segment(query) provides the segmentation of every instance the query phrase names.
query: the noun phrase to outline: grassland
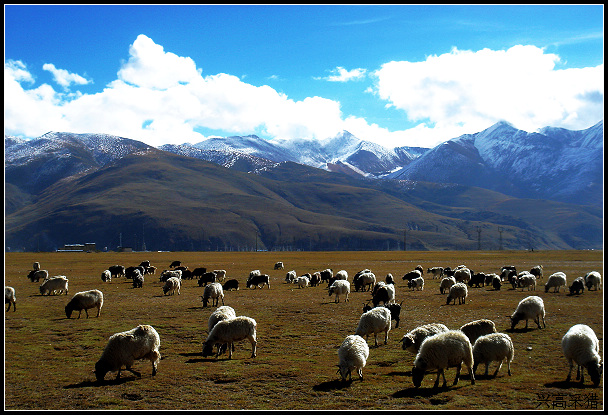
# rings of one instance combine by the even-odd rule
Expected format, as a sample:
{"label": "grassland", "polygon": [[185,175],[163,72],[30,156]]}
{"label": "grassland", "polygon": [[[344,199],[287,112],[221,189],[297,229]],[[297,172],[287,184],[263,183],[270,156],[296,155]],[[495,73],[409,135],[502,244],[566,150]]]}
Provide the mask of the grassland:
{"label": "grassland", "polygon": [[[599,388],[564,383],[569,368],[561,352],[560,339],[571,325],[583,322],[596,330],[603,356],[603,290],[570,297],[565,291],[545,293],[542,285],[550,273],[563,270],[570,281],[594,269],[603,273],[603,251],[482,252],[271,252],[237,253],[215,252],[77,253],[9,253],[5,255],[5,284],[16,288],[17,311],[5,312],[5,410],[61,409],[83,410],[104,409],[185,409],[302,409],[325,410],[381,409],[423,410],[450,409],[460,410],[555,409],[603,409],[603,380]],[[504,365],[497,378],[485,378],[479,367],[476,385],[471,385],[466,370],[457,386],[451,386],[455,370],[447,369],[448,389],[433,390],[434,374],[426,376],[420,389],[414,389],[411,379],[412,354],[401,349],[399,341],[406,332],[424,323],[441,322],[453,329],[479,317],[493,319],[499,331],[510,334],[516,349],[510,377]],[[352,292],[349,302],[334,303],[324,286],[299,289],[284,282],[285,272],[294,268],[298,275],[327,268],[347,270],[350,277],[363,268],[370,268],[380,279],[390,272],[397,278],[397,301],[403,301],[401,323],[389,333],[389,344],[371,347],[363,381],[341,382],[337,373],[337,349],[345,336],[354,332],[364,303],[371,295],[366,292]],[[242,289],[225,293],[225,304],[233,307],[239,315],[248,315],[258,322],[258,357],[251,359],[249,342],[238,343],[232,360],[203,357],[201,352],[209,315],[215,307],[202,308],[201,297],[203,291],[194,280],[184,280],[180,296],[164,296],[157,276],[148,276],[142,289],[132,289],[130,280],[118,279],[102,284],[100,274],[111,264],[136,265],[147,259],[161,271],[176,259],[192,268],[225,269],[229,277],[239,279]],[[410,291],[400,277],[420,263],[425,269],[432,266],[455,266],[463,263],[475,271],[498,272],[502,265],[515,265],[520,271],[542,263],[546,276],[534,292],[509,289],[471,288],[465,305],[446,305],[445,296],[439,293],[439,280],[426,280],[424,291]],[[119,381],[110,373],[102,386],[94,382],[93,367],[111,334],[133,328],[139,324],[152,324],[160,334],[162,360],[154,378],[148,361],[136,362],[134,368],[142,373],[141,379],[125,372]],[[521,324],[511,332],[508,317],[522,298],[533,293],[544,298],[547,329],[539,330],[532,323],[527,331]],[[74,292],[96,288],[103,290],[105,301],[100,318],[65,319],[64,306]],[[40,296],[37,284],[25,278],[35,260],[52,275],[66,275],[69,279],[70,295]],[[246,277],[253,268],[271,275],[271,289],[244,289]],[[286,270],[273,271],[275,261],[284,261]]]}

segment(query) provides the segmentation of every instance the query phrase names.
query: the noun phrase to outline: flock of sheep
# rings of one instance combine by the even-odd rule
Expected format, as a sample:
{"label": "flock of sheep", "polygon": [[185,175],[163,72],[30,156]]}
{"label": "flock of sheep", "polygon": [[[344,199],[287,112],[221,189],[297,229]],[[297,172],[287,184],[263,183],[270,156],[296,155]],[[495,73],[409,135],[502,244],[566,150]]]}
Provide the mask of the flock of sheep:
{"label": "flock of sheep", "polygon": [[[485,364],[485,375],[491,362],[499,362],[493,376],[496,376],[506,360],[509,376],[515,351],[509,335],[497,332],[493,321],[485,319],[471,321],[454,331],[439,323],[428,324],[417,327],[405,334],[401,340],[402,348],[415,354],[412,378],[415,387],[420,387],[425,374],[436,371],[437,377],[433,387],[438,387],[441,377],[446,388],[445,369],[453,367],[457,369],[454,385],[458,382],[462,365],[466,365],[471,381],[475,385],[475,373],[479,364]],[[204,267],[190,271],[177,261],[160,274],[160,281],[164,282],[163,294],[179,295],[182,279],[198,278],[198,285],[204,288],[202,299],[203,307],[210,305],[217,307],[208,319],[208,335],[203,344],[203,356],[219,356],[227,350],[231,360],[235,342],[248,340],[252,347],[252,358],[256,357],[256,321],[250,317],[237,315],[232,307],[224,305],[224,290],[238,289],[238,280],[228,280],[222,285],[226,277],[225,269],[208,272]],[[339,372],[343,381],[351,379],[354,370],[361,380],[369,354],[368,337],[374,335],[374,346],[378,346],[377,335],[384,333],[384,344],[388,343],[392,320],[399,322],[400,306],[395,300],[395,280],[389,273],[383,281],[378,281],[370,269],[364,269],[353,276],[352,283],[356,291],[370,291],[372,306],[365,304],[354,333],[347,336],[338,348]],[[119,379],[122,368],[140,376],[131,368],[136,360],[146,359],[152,362],[152,375],[156,374],[160,357],[160,336],[152,326],[140,325],[134,329],[112,335],[95,366],[96,379],[101,382],[108,372],[116,372]],[[447,304],[465,304],[469,287],[489,285],[498,291],[505,282],[515,288],[534,290],[538,279],[542,279],[542,266],[537,266],[528,271],[517,273],[515,267],[503,267],[500,274],[475,273],[463,265],[454,269],[435,267],[427,269],[427,276],[440,279],[440,294],[447,292]],[[577,379],[584,380],[583,369],[587,371],[595,388],[599,385],[603,369],[597,337],[591,328],[581,323],[570,328],[561,341],[562,350],[571,367],[566,380],[570,381],[573,365],[577,364]],[[351,290],[348,273],[342,269],[334,275],[331,269],[297,276],[295,271],[288,271],[284,281],[302,288],[327,283],[328,294],[337,304],[342,297],[346,303]],[[531,295],[521,300],[510,317],[512,331],[520,321],[534,321],[539,329],[545,328],[545,310],[542,298]],[[123,277],[132,279],[134,288],[142,287],[145,275],[153,275],[157,269],[144,260],[138,267],[113,266],[101,273],[102,282],[109,282],[112,278]],[[98,318],[103,304],[103,293],[98,289],[75,293],[65,307],[66,318],[70,318],[74,310],[80,312],[96,308]],[[39,262],[27,276],[33,282],[43,279],[40,289],[41,295],[68,294],[68,279],[64,276],[49,277],[47,271],[41,270]],[[601,289],[601,275],[595,270],[582,277],[577,278],[569,288],[572,295],[587,289]],[[403,276],[410,290],[424,290],[424,270],[420,266]],[[248,288],[270,288],[270,277],[254,269],[245,283]],[[545,292],[567,286],[565,273],[558,272],[546,278]],[[12,287],[5,286],[5,303],[16,312],[16,294]],[[274,268],[283,269],[284,265],[279,261]]]}

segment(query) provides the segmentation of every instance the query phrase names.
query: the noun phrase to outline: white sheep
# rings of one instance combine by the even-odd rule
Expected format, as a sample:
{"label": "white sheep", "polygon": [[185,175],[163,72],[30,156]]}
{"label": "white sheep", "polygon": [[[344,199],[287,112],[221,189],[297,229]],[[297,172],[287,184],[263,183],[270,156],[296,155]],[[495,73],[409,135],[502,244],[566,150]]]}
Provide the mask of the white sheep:
{"label": "white sheep", "polygon": [[375,346],[378,346],[377,339],[377,333],[385,331],[385,337],[384,344],[387,344],[388,340],[388,334],[391,328],[391,317],[390,310],[385,307],[376,307],[362,314],[359,321],[355,334],[363,337],[365,335],[367,340],[370,334],[374,335]]}
{"label": "white sheep", "polygon": [[408,288],[420,290],[420,291],[423,290],[424,286],[424,278],[421,276],[408,281]]}
{"label": "white sheep", "polygon": [[297,277],[296,271],[294,270],[292,270],[286,273],[285,282],[288,283],[293,283],[293,282]]}
{"label": "white sheep", "polygon": [[376,281],[376,279],[375,275],[371,272],[367,272],[362,274],[354,281],[356,291],[359,291],[359,288],[364,289],[367,287],[367,290],[371,290],[371,288],[375,285]]}
{"label": "white sheep", "polygon": [[440,294],[444,294],[446,290],[450,290],[448,289],[457,282],[456,281],[453,277],[443,277],[440,283]]}
{"label": "white sheep", "polygon": [[489,364],[495,361],[499,362],[493,376],[496,377],[505,359],[507,360],[508,375],[511,376],[510,365],[514,357],[514,347],[511,339],[507,334],[501,333],[492,333],[478,337],[473,346],[473,357],[474,361],[473,372],[474,374],[480,362],[485,364],[485,376],[488,376],[488,372]]}
{"label": "white sheep", "polygon": [[104,270],[101,275],[101,280],[104,282],[111,282],[112,276],[110,271],[108,270]]}
{"label": "white sheep", "polygon": [[219,283],[215,282],[205,286],[204,293],[202,297],[203,307],[207,307],[208,301],[211,297],[212,301],[212,306],[218,306],[220,298],[222,301],[222,305],[224,305],[224,297],[222,285]]}
{"label": "white sheep", "polygon": [[256,330],[257,324],[255,320],[249,317],[243,316],[239,316],[234,318],[217,322],[213,328],[209,333],[203,345],[203,356],[206,357],[213,354],[213,346],[218,345],[229,344],[229,359],[232,359],[232,343],[243,340],[248,339],[252,346],[252,358],[256,357]]}
{"label": "white sheep", "polygon": [[412,376],[415,387],[420,387],[423,377],[427,371],[437,370],[437,378],[433,388],[437,388],[439,384],[439,377],[443,376],[443,387],[445,388],[447,384],[444,372],[445,368],[454,367],[458,368],[453,385],[457,385],[459,379],[462,362],[468,368],[471,381],[471,385],[475,384],[475,377],[472,369],[473,365],[473,360],[472,347],[469,340],[464,333],[458,330],[450,330],[425,338],[415,359],[412,371]]}
{"label": "white sheep", "polygon": [[486,319],[480,319],[478,320],[472,321],[461,326],[460,329],[469,339],[472,345],[474,344],[477,338],[481,336],[497,332],[495,324],[492,320]]}
{"label": "white sheep", "polygon": [[338,280],[348,280],[348,274],[346,270],[339,270],[335,275],[335,279]]}
{"label": "white sheep", "polygon": [[55,276],[46,280],[41,284],[39,288],[41,295],[49,295],[52,293],[54,294],[58,292],[68,294],[68,280],[66,276]]}
{"label": "white sheep", "polygon": [[511,330],[513,330],[518,322],[525,319],[526,321],[526,330],[528,327],[528,320],[532,318],[540,330],[542,328],[540,323],[542,319],[542,326],[546,328],[545,321],[545,311],[543,299],[537,296],[528,296],[520,301],[514,313],[510,316],[511,322]]}
{"label": "white sheep", "polygon": [[570,328],[561,341],[562,350],[569,364],[569,371],[565,382],[570,382],[573,365],[577,364],[577,378],[582,385],[584,381],[584,369],[586,368],[594,386],[598,388],[603,370],[603,365],[599,351],[599,343],[596,335],[592,329],[588,326],[583,324],[576,324]]}
{"label": "white sheep", "polygon": [[531,267],[530,273],[536,277],[538,279],[542,279],[543,275],[543,266],[541,265],[537,265],[532,268]]}
{"label": "white sheep", "polygon": [[298,277],[292,282],[297,285],[298,285],[298,288],[304,288],[308,286],[310,282],[310,281],[309,277],[306,276],[311,274],[305,274],[305,275]]}
{"label": "white sheep", "polygon": [[592,287],[595,287],[595,290],[601,289],[601,276],[599,272],[595,271],[590,271],[592,272],[587,273],[584,278],[585,282],[585,285],[590,291]]}
{"label": "white sheep", "polygon": [[71,318],[72,311],[79,311],[78,319],[79,318],[83,309],[88,319],[88,309],[97,308],[97,317],[99,317],[101,309],[103,305],[103,293],[100,291],[95,289],[93,290],[79,292],[75,294],[65,307],[66,318]]}
{"label": "white sheep", "polygon": [[448,327],[443,324],[439,323],[430,323],[417,327],[406,334],[405,334],[401,340],[403,350],[407,350],[413,353],[417,353],[418,352],[423,341],[428,337],[436,334],[442,332],[448,331]]}
{"label": "white sheep", "polygon": [[519,287],[521,287],[523,292],[523,288],[527,287],[529,292],[530,289],[535,290],[536,286],[536,278],[533,274],[527,273],[520,276],[519,275],[517,282]]}
{"label": "white sheep", "polygon": [[350,283],[346,280],[336,280],[328,289],[329,295],[330,297],[335,294],[335,302],[338,303],[341,295],[345,296],[345,302],[348,302],[348,298],[350,291]]}
{"label": "white sheep", "polygon": [[164,296],[168,293],[173,296],[176,290],[179,296],[180,295],[181,281],[182,280],[175,277],[171,277],[166,280],[163,289]]}
{"label": "white sheep", "polygon": [[566,279],[566,274],[562,272],[557,272],[548,277],[545,287],[545,292],[548,293],[550,288],[554,288],[553,292],[559,292],[559,288],[562,286],[566,287],[567,283]]}
{"label": "white sheep", "polygon": [[16,297],[15,290],[14,288],[9,286],[5,286],[5,304],[9,304],[6,310],[7,312],[10,311],[11,303],[15,312],[16,310]]}
{"label": "white sheep", "polygon": [[34,262],[33,265],[33,270],[36,271],[40,270],[40,263],[38,262]]}
{"label": "white sheep", "polygon": [[222,282],[225,280],[226,276],[226,271],[222,269],[218,270],[213,270],[213,271],[216,275],[216,281]]}
{"label": "white sheep", "polygon": [[367,359],[369,355],[369,347],[366,341],[359,335],[348,335],[344,340],[338,350],[339,364],[338,363],[339,370],[338,370],[341,375],[342,381],[346,381],[347,377],[352,380],[351,370],[356,370],[360,380],[363,380],[362,369],[365,367]]}
{"label": "white sheep", "polygon": [[472,273],[469,269],[461,265],[456,268],[453,276],[457,282],[467,283],[471,280]]}
{"label": "white sheep", "polygon": [[103,381],[106,373],[110,371],[118,371],[116,379],[119,379],[122,366],[127,370],[139,377],[142,375],[131,368],[135,360],[146,359],[152,361],[152,376],[156,376],[158,363],[162,357],[159,351],[160,345],[160,338],[156,330],[151,325],[140,325],[135,328],[130,330],[112,335],[103,351],[102,356],[95,365],[95,374],[98,381]]}
{"label": "white sheep", "polygon": [[456,303],[456,299],[458,299],[459,304],[463,304],[466,302],[466,298],[468,294],[468,290],[466,284],[458,282],[450,287],[448,297],[447,295],[447,300],[446,304],[450,304],[450,301],[454,300],[454,304]]}
{"label": "white sheep", "polygon": [[[232,319],[236,317],[235,311],[232,307],[228,306],[219,306],[215,311],[210,314],[208,321],[208,333],[210,333],[213,328],[219,321],[223,321]],[[218,356],[225,350],[228,345],[224,344],[225,345],[217,345],[217,352],[216,356]],[[234,346],[230,345],[233,352],[234,350]]]}

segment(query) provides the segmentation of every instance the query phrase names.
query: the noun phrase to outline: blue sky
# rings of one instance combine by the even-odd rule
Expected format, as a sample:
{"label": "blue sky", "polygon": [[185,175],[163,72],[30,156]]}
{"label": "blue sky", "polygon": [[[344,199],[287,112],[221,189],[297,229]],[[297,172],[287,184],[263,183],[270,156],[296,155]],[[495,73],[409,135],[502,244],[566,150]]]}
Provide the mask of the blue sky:
{"label": "blue sky", "polygon": [[29,6],[5,5],[5,134],[34,137],[49,131],[102,132],[137,139],[152,144],[197,142],[213,135],[256,134],[267,139],[309,138],[322,140],[346,129],[358,137],[391,147],[405,145],[430,147],[462,134],[477,132],[503,119],[528,132],[548,125],[573,129],[585,129],[603,119],[603,5],[569,6],[324,6],[258,5],[208,6]]}

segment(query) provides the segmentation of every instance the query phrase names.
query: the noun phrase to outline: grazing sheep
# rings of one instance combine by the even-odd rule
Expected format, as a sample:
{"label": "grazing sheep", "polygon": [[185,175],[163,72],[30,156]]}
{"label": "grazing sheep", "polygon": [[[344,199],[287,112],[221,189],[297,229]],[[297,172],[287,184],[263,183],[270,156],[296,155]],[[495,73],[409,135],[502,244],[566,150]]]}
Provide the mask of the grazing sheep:
{"label": "grazing sheep", "polygon": [[585,286],[583,277],[577,277],[573,282],[569,289],[571,295],[582,293],[584,292],[584,288]]}
{"label": "grazing sheep", "polygon": [[326,281],[328,282],[328,288],[330,284],[331,285],[330,281],[332,280],[333,276],[333,270],[328,268],[322,271],[320,271],[321,282]]}
{"label": "grazing sheep", "polygon": [[231,279],[225,282],[222,287],[224,291],[237,290],[239,290],[239,284],[238,280],[234,279]]}
{"label": "grazing sheep", "polygon": [[88,309],[97,308],[97,317],[99,317],[101,309],[103,305],[103,293],[100,291],[95,289],[93,290],[79,292],[75,294],[65,307],[65,312],[68,319],[71,317],[73,311],[79,311],[78,319],[80,317],[83,309],[88,319]]}
{"label": "grazing sheep", "polygon": [[372,302],[375,308],[377,306],[382,302],[385,305],[387,305],[394,301],[394,287],[391,283],[390,285],[383,282],[378,282],[374,287],[372,294]]}
{"label": "grazing sheep", "polygon": [[293,283],[293,282],[297,277],[296,271],[294,270],[292,270],[286,273],[285,282],[288,283]]}
{"label": "grazing sheep", "polygon": [[467,284],[471,279],[472,274],[471,270],[465,267],[463,268],[458,268],[455,270],[454,277],[456,281],[457,282],[461,282]]}
{"label": "grazing sheep", "polygon": [[362,290],[367,287],[366,291],[372,289],[376,282],[376,279],[375,274],[371,273],[372,272],[368,272],[360,275],[359,275],[357,279],[353,279],[353,281],[355,285],[355,290],[357,291]]}
{"label": "grazing sheep", "polygon": [[395,281],[393,275],[390,273],[388,273],[385,278],[385,280],[386,284],[390,284],[395,285]]}
{"label": "grazing sheep", "polygon": [[559,288],[562,286],[566,287],[567,283],[566,278],[566,274],[562,272],[557,272],[549,276],[549,277],[546,284],[545,285],[545,292],[548,293],[550,288],[554,288],[553,292],[559,292]]}
{"label": "grazing sheep", "polygon": [[516,276],[517,275],[517,271],[515,266],[503,266],[501,269],[501,273],[500,275],[501,281],[510,281],[512,276]]}
{"label": "grazing sheep", "polygon": [[192,278],[199,278],[203,275],[207,273],[207,271],[206,267],[199,267],[192,270]]}
{"label": "grazing sheep", "polygon": [[500,277],[497,274],[493,273],[489,273],[491,274],[485,274],[485,278],[484,285],[488,286],[492,285],[492,284],[494,277],[498,277],[500,281]]}
{"label": "grazing sheep", "polygon": [[301,276],[296,278],[293,282],[294,284],[298,285],[298,288],[304,288],[308,286],[309,284],[310,279],[309,278],[310,274],[305,274]]}
{"label": "grazing sheep", "polygon": [[33,265],[33,270],[35,271],[40,270],[40,263],[38,262],[34,262]]}
{"label": "grazing sheep", "polygon": [[346,270],[340,270],[335,274],[335,278],[339,280],[348,280],[348,274]]}
{"label": "grazing sheep", "polygon": [[500,290],[502,284],[501,277],[497,275],[494,275],[492,281],[492,286],[494,289],[495,290]]}
{"label": "grazing sheep", "polygon": [[117,278],[122,277],[120,276],[125,277],[125,267],[121,265],[113,265],[108,268],[111,274],[111,277],[115,277]]}
{"label": "grazing sheep", "polygon": [[144,275],[143,274],[140,270],[136,269],[131,273],[131,275],[133,288],[143,288],[144,279]]}
{"label": "grazing sheep", "polygon": [[586,368],[591,379],[594,387],[598,387],[600,382],[603,369],[603,365],[599,351],[599,343],[596,335],[592,329],[588,326],[583,324],[576,324],[570,328],[561,341],[562,350],[569,364],[569,371],[565,382],[570,382],[573,365],[577,364],[577,378],[582,385],[584,381],[584,370]]}
{"label": "grazing sheep", "polygon": [[587,274],[584,276],[585,284],[590,291],[592,287],[595,287],[595,290],[601,289],[601,276],[599,272],[595,271],[592,271]]}
{"label": "grazing sheep", "polygon": [[198,285],[199,287],[206,286],[210,283],[215,283],[216,281],[216,274],[213,272],[206,272],[201,275],[200,276],[198,280]]}
{"label": "grazing sheep", "polygon": [[211,297],[212,301],[212,306],[218,306],[220,298],[222,301],[222,305],[224,305],[224,296],[222,286],[220,283],[214,283],[216,282],[210,284],[205,287],[203,296],[202,297],[203,307],[207,307],[208,301]]}
{"label": "grazing sheep", "polygon": [[216,281],[222,282],[225,280],[226,276],[226,271],[222,269],[218,270],[214,270],[213,273],[215,273],[216,277]]}
{"label": "grazing sheep", "polygon": [[164,270],[161,274],[159,278],[160,283],[161,282],[165,282],[170,278],[177,278],[181,280],[182,278],[182,270],[176,270]]}
{"label": "grazing sheep", "polygon": [[[249,317],[244,316],[241,316],[230,319],[217,322],[209,333],[203,345],[203,357],[213,355],[213,346],[226,344],[230,345],[237,341],[248,339],[252,346],[252,358],[256,357],[256,330],[257,324],[255,320]],[[229,345],[229,359],[232,359],[232,347]]]}
{"label": "grazing sheep", "polygon": [[337,280],[328,288],[329,296],[335,295],[335,302],[338,303],[341,295],[345,295],[345,302],[348,302],[348,298],[350,291],[350,283],[346,280]]}
{"label": "grazing sheep", "polygon": [[496,377],[504,361],[506,358],[508,370],[508,375],[511,376],[510,365],[514,357],[514,347],[511,339],[507,334],[501,333],[491,333],[479,337],[474,343],[473,348],[473,357],[474,361],[473,370],[474,374],[480,362],[485,364],[485,376],[488,376],[489,363],[496,361],[499,363],[492,377]]}
{"label": "grazing sheep", "polygon": [[389,310],[385,307],[377,307],[368,311],[361,315],[355,334],[362,336],[366,336],[366,340],[369,336],[369,334],[374,334],[375,346],[378,346],[377,339],[377,333],[384,331],[385,333],[385,337],[384,344],[387,344],[388,340],[388,334],[391,328],[391,315]]}
{"label": "grazing sheep", "polygon": [[446,304],[450,304],[450,301],[454,300],[454,304],[456,303],[456,299],[458,299],[459,304],[463,304],[466,302],[466,298],[468,294],[468,290],[466,284],[461,282],[457,282],[457,283],[451,286],[449,290],[449,295],[448,293]]}
{"label": "grazing sheep", "polygon": [[486,278],[486,274],[482,272],[480,272],[472,275],[470,280],[468,283],[469,287],[473,287],[474,286],[477,288],[483,287],[485,283]]}
{"label": "grazing sheep", "polygon": [[448,291],[450,287],[456,283],[454,277],[443,277],[440,283],[440,294],[444,294],[447,289]]}
{"label": "grazing sheep", "polygon": [[[149,267],[145,267],[145,274],[150,274],[152,275],[156,273],[157,267],[153,266],[147,266]],[[184,271],[183,269],[182,272]]]}
{"label": "grazing sheep", "polygon": [[15,290],[14,288],[9,286],[5,286],[5,304],[9,304],[6,310],[7,312],[10,311],[11,304],[12,304],[14,313],[16,310],[16,297]]}
{"label": "grazing sheep", "polygon": [[[215,311],[210,314],[208,321],[208,333],[210,333],[214,326],[220,321],[224,321],[232,319],[236,317],[236,314],[233,308],[229,306],[219,306]],[[216,357],[217,357],[224,352],[229,345],[232,349],[234,352],[234,345],[223,344],[217,346],[217,352]]]}
{"label": "grazing sheep", "polygon": [[319,272],[315,272],[311,275],[310,276],[309,283],[311,287],[315,287],[321,283],[321,273]]}
{"label": "grazing sheep", "polygon": [[415,278],[409,281],[408,284],[408,288],[412,289],[423,290],[424,286],[424,279],[421,275],[421,277]]}
{"label": "grazing sheep", "polygon": [[543,276],[543,266],[541,265],[537,265],[530,269],[530,274],[534,275],[537,279],[541,279]]}
{"label": "grazing sheep", "polygon": [[119,379],[122,366],[127,370],[139,377],[142,375],[131,368],[135,360],[146,359],[152,361],[152,376],[155,376],[157,372],[157,365],[161,358],[159,350],[160,346],[160,338],[156,330],[151,325],[140,325],[131,330],[112,335],[103,351],[102,356],[95,365],[95,374],[98,381],[103,381],[106,373],[110,371],[118,371],[116,379]]}
{"label": "grazing sheep", "polygon": [[529,273],[519,276],[517,282],[519,287],[521,287],[523,292],[523,290],[526,286],[530,292],[530,289],[535,290],[536,286],[536,277],[533,275]]}
{"label": "grazing sheep", "polygon": [[274,266],[274,270],[284,269],[284,265],[283,262],[276,262]]}
{"label": "grazing sheep", "polygon": [[247,284],[246,283],[247,288],[254,287],[254,289],[260,287],[261,289],[265,285],[269,288],[270,288],[270,284],[269,282],[270,276],[266,274],[260,274],[262,275],[257,275],[252,277],[248,279]]}
{"label": "grazing sheep", "polygon": [[472,347],[469,340],[461,331],[455,330],[450,330],[425,338],[415,359],[412,371],[413,382],[416,388],[420,387],[423,378],[426,372],[433,370],[437,370],[437,378],[433,388],[437,388],[439,384],[439,377],[443,376],[443,388],[447,386],[444,370],[450,367],[457,367],[456,376],[453,385],[457,384],[459,379],[462,362],[467,366],[471,380],[471,384],[475,385],[475,377],[472,369],[473,365],[473,360]]}
{"label": "grazing sheep", "polygon": [[37,282],[41,279],[43,280],[48,279],[48,271],[46,270],[33,270],[29,272],[28,277],[32,282]]}
{"label": "grazing sheep", "polygon": [[[510,316],[511,322],[511,330],[513,330],[518,322],[525,319],[526,321],[526,330],[528,327],[528,320],[531,319],[536,323],[539,329],[546,327],[545,322],[545,312],[543,299],[537,296],[528,296],[520,301],[514,313]],[[541,319],[543,327],[540,325]]]}
{"label": "grazing sheep", "polygon": [[495,322],[487,319],[480,319],[478,320],[472,321],[463,325],[460,329],[464,334],[468,337],[471,344],[474,344],[478,337],[496,332]]}
{"label": "grazing sheep", "polygon": [[444,273],[444,268],[442,267],[433,267],[427,269],[427,274],[432,274],[432,279],[438,278],[442,278]]}
{"label": "grazing sheep", "polygon": [[402,280],[405,280],[410,281],[415,278],[418,278],[422,276],[422,272],[420,270],[416,269],[414,270],[409,272],[405,274],[402,278]]}
{"label": "grazing sheep", "polygon": [[101,280],[104,282],[111,282],[111,280],[112,276],[110,271],[108,270],[104,270],[101,275]]}
{"label": "grazing sheep", "polygon": [[125,269],[125,278],[130,279],[131,279],[139,272],[142,276],[145,275],[145,269],[143,266],[139,266],[135,267],[132,266]]}
{"label": "grazing sheep", "polygon": [[448,328],[444,324],[436,323],[431,323],[417,327],[406,334],[405,334],[401,340],[403,350],[407,350],[413,353],[417,353],[419,350],[422,343],[426,338],[442,332],[447,332]]}
{"label": "grazing sheep", "polygon": [[168,292],[170,295],[174,295],[175,291],[177,290],[178,295],[180,295],[181,281],[182,280],[175,277],[170,277],[170,278],[166,280],[164,285],[163,288],[163,292],[165,296]]}
{"label": "grazing sheep", "polygon": [[174,261],[170,264],[169,268],[173,268],[181,266],[181,261]]}
{"label": "grazing sheep", "polygon": [[41,284],[39,288],[41,295],[47,295],[59,293],[63,293],[68,294],[68,280],[66,276],[55,276],[46,280]]}
{"label": "grazing sheep", "polygon": [[362,369],[365,367],[367,359],[369,355],[369,347],[366,341],[359,335],[348,335],[344,340],[338,350],[339,363],[338,366],[342,381],[346,381],[347,377],[352,381],[351,371],[356,369],[360,380],[363,380]]}

